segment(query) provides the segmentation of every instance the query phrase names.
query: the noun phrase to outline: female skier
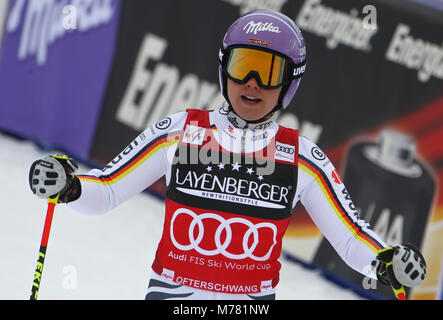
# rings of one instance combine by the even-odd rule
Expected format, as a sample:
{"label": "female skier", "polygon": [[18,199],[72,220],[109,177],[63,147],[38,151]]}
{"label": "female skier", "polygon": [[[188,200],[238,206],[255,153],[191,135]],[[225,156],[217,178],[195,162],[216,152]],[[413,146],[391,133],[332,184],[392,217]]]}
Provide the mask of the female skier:
{"label": "female skier", "polygon": [[162,177],[166,177],[165,217],[163,231],[153,264],[146,299],[275,299],[275,289],[279,280],[282,240],[292,212],[297,202],[301,202],[317,226],[345,262],[352,268],[362,273],[372,265],[373,272],[366,275],[392,285],[398,295],[405,294],[401,285],[412,286],[422,283],[425,273],[424,259],[417,249],[404,245],[390,247],[360,218],[333,165],[319,147],[293,129],[278,125],[273,118],[276,111],[287,107],[297,90],[306,67],[306,50],[304,38],[294,22],[283,14],[265,10],[258,10],[244,14],[227,29],[219,55],[219,80],[227,105],[213,111],[192,109],[170,115],[145,130],[114,159],[102,169],[94,169],[82,175],[75,175],[77,167],[75,160],[59,155],[48,156],[33,163],[30,172],[30,187],[37,196],[44,198],[59,194],[59,202],[66,203],[76,211],[89,215],[105,213],[142,191]]}

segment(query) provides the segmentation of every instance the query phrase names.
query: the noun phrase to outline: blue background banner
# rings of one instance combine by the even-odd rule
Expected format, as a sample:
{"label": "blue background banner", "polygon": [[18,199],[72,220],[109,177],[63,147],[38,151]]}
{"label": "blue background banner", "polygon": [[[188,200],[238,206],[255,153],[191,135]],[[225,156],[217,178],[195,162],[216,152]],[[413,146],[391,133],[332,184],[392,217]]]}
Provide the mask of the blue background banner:
{"label": "blue background banner", "polygon": [[4,30],[4,36],[0,66],[0,127],[15,134],[66,150],[83,158],[88,156],[108,77],[113,58],[115,37],[118,26],[120,0],[77,2],[83,6],[71,6],[76,1],[47,1],[33,0],[27,1],[17,0],[10,2],[9,10]]}

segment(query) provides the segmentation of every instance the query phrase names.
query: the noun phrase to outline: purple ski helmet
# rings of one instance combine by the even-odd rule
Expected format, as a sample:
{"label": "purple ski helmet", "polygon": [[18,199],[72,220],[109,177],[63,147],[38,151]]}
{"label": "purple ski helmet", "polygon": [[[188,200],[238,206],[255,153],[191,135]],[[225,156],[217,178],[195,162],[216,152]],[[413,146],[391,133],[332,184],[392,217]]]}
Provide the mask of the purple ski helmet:
{"label": "purple ski helmet", "polygon": [[219,68],[219,76],[220,86],[225,99],[229,102],[227,91],[227,76],[224,67],[226,63],[227,53],[230,47],[235,46],[244,46],[261,48],[264,50],[274,52],[285,57],[291,64],[289,72],[290,81],[285,84],[283,84],[277,107],[285,108],[289,105],[297,90],[303,74],[305,70],[306,52],[305,42],[300,30],[294,22],[290,18],[283,14],[269,10],[256,10],[244,14],[229,27],[224,37],[223,44],[219,54],[220,61]]}

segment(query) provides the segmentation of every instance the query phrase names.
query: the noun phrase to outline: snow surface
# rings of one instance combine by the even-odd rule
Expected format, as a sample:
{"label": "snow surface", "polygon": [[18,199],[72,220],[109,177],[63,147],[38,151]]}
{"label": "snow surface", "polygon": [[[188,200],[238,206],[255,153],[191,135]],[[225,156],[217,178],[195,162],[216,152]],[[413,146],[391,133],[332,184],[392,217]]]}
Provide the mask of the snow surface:
{"label": "snow surface", "polygon": [[[55,210],[38,299],[75,300],[139,300],[144,298],[151,266],[162,230],[164,205],[162,201],[146,192],[136,196],[107,214],[98,216],[86,216],[78,213],[64,205],[58,205]],[[0,132],[0,215],[0,262],[2,270],[0,274],[0,300],[28,300],[30,295],[42,233],[47,206],[46,202],[34,196],[28,185],[28,170],[33,161],[53,151],[43,152],[31,142],[15,139]],[[277,289],[277,300],[358,300],[363,299],[352,291],[343,289],[322,277],[318,271],[308,269],[294,262],[282,259],[281,279]],[[84,173],[89,169],[81,164],[79,172]]]}

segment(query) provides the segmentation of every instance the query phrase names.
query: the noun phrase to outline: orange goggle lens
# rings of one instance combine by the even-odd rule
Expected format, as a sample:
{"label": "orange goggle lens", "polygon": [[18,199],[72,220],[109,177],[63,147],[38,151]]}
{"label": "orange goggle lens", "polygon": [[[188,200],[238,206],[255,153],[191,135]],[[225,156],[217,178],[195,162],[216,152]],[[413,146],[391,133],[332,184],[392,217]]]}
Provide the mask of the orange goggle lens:
{"label": "orange goggle lens", "polygon": [[230,78],[239,82],[244,82],[248,80],[251,73],[259,76],[260,85],[264,87],[278,87],[283,84],[287,61],[282,57],[270,52],[248,48],[232,48],[226,66],[227,73]]}

